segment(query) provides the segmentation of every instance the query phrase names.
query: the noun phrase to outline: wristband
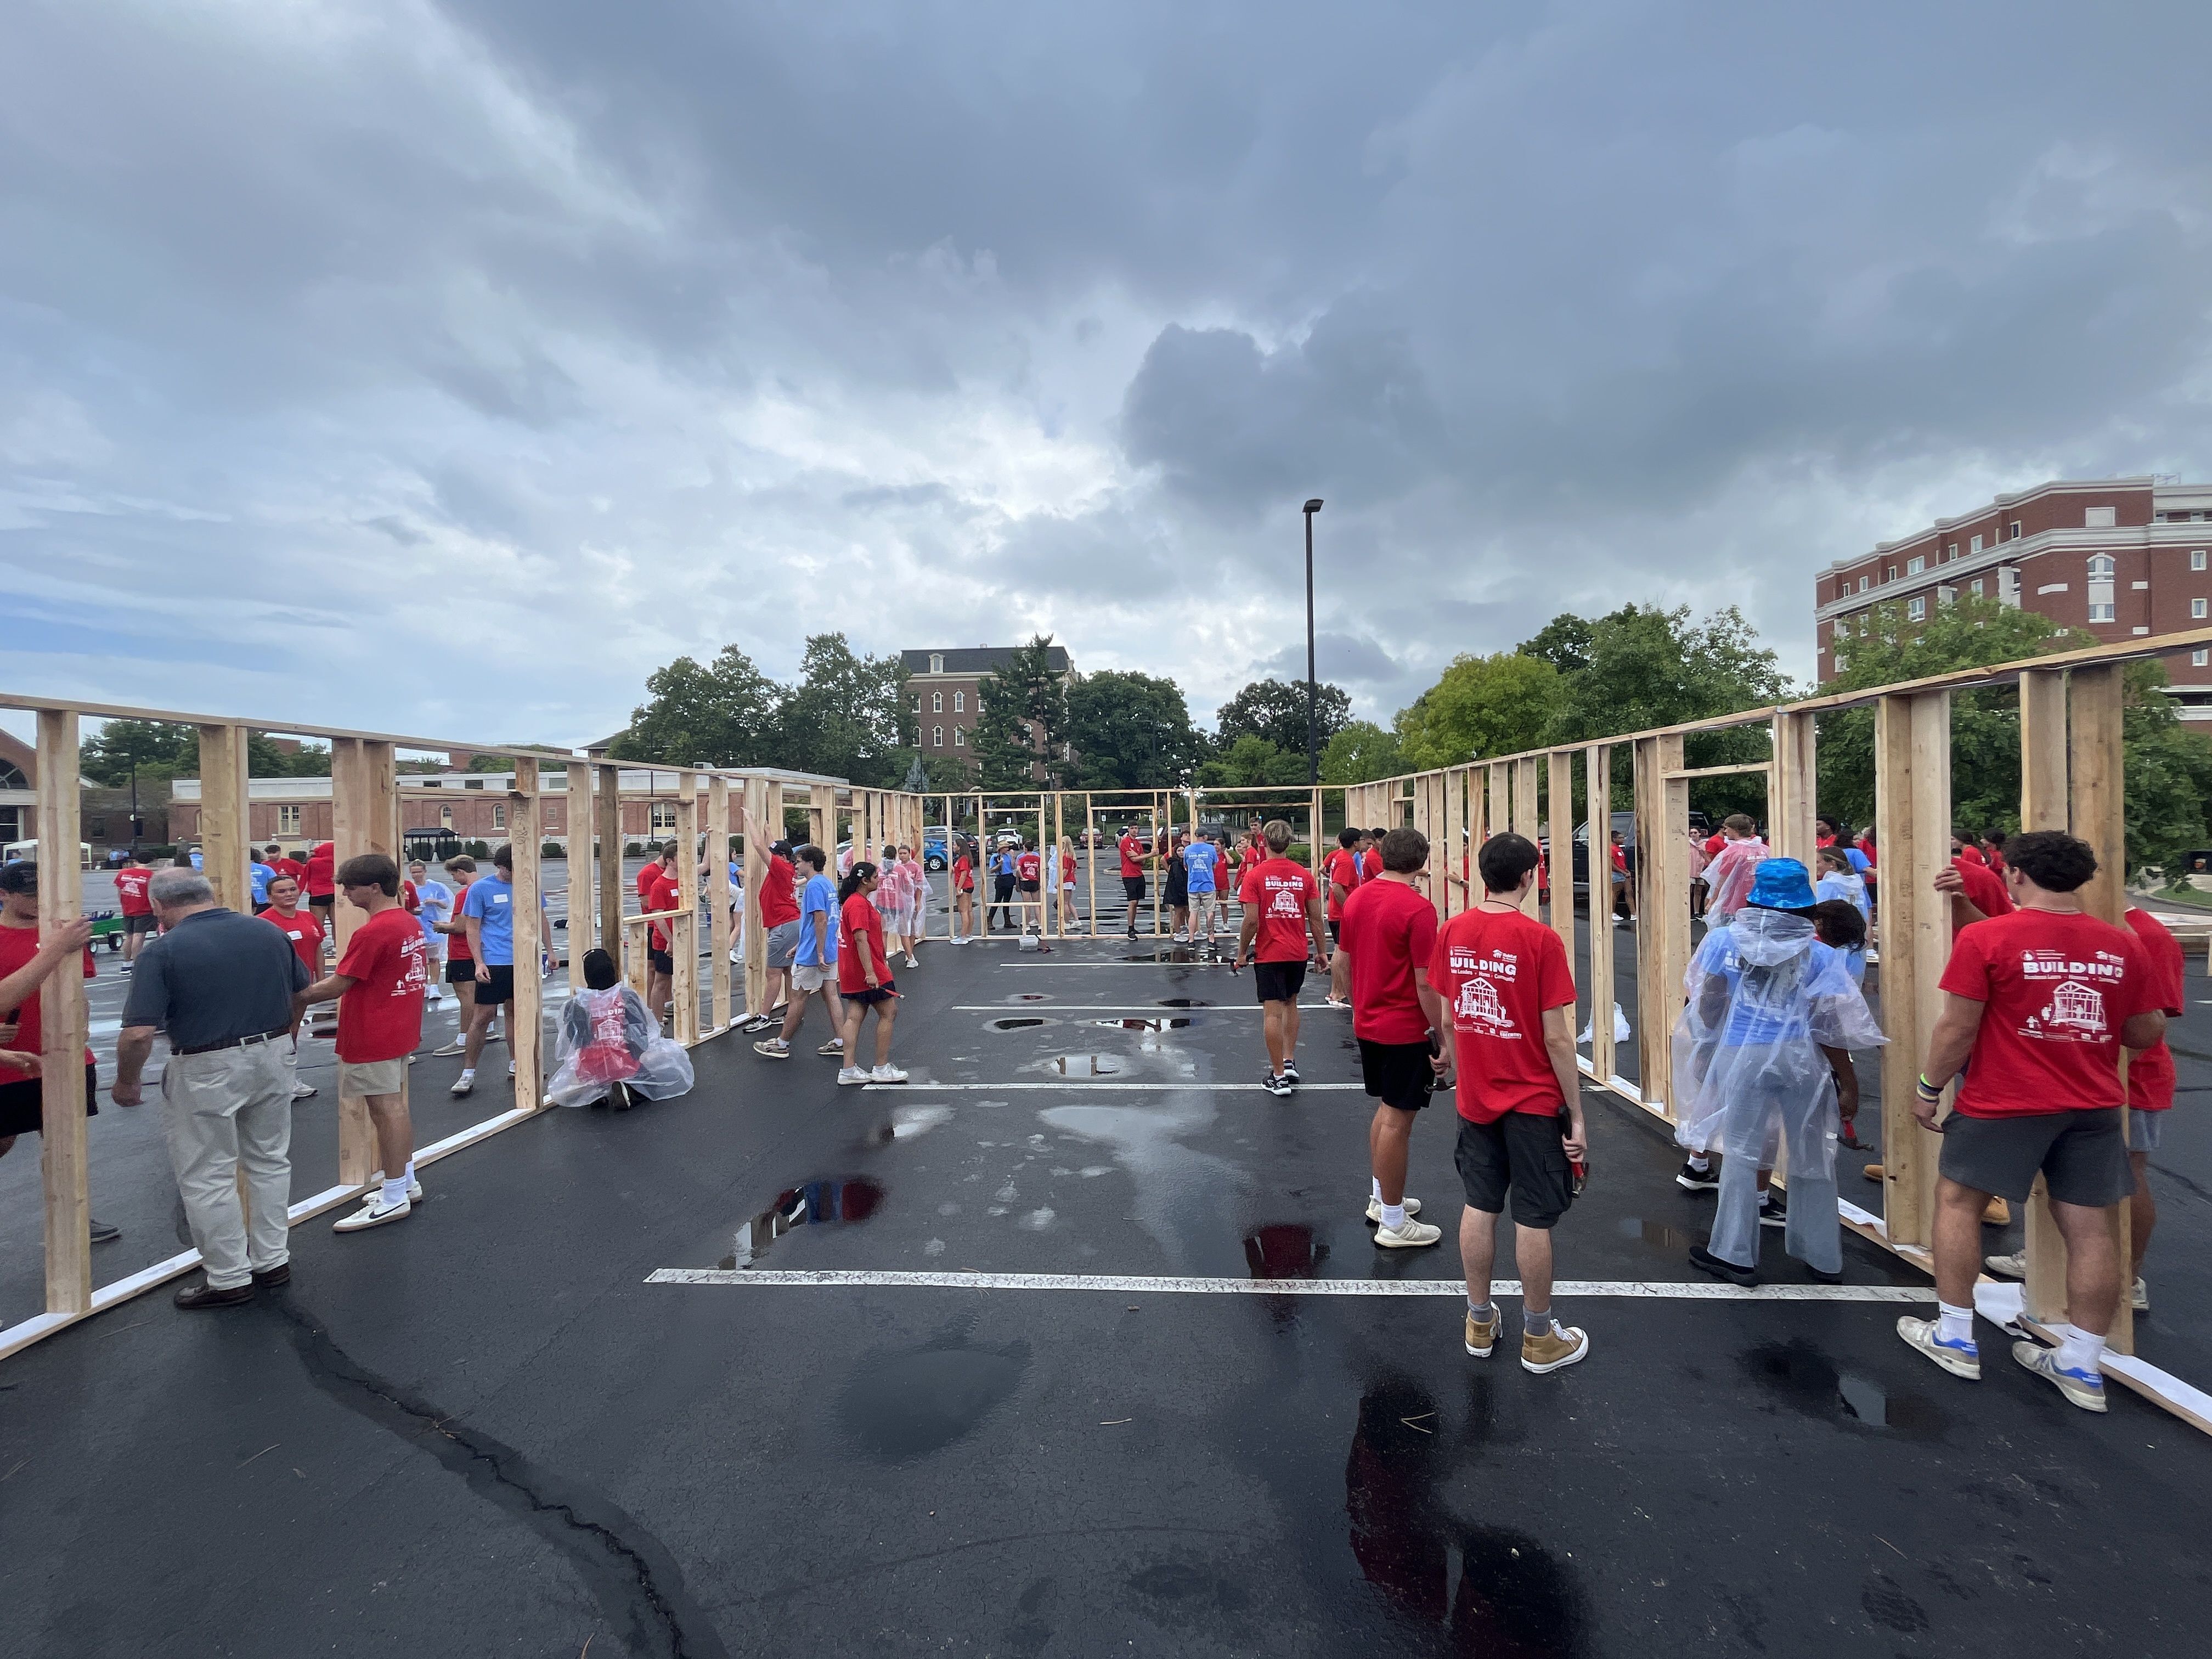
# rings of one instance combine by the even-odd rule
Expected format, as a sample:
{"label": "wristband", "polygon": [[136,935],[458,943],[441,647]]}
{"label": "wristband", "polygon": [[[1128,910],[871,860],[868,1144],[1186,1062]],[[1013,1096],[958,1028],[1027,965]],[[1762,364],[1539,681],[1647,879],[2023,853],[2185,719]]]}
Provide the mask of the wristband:
{"label": "wristband", "polygon": [[1931,1084],[1923,1073],[1917,1076],[1917,1091],[1924,1097],[1934,1099],[1941,1099],[1942,1089],[1938,1086]]}

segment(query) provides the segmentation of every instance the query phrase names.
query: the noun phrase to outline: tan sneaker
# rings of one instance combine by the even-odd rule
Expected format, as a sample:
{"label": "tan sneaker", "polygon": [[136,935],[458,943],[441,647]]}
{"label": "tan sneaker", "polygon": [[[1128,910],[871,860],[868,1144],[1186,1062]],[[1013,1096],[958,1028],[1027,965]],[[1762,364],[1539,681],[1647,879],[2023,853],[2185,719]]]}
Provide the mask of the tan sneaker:
{"label": "tan sneaker", "polygon": [[1522,1352],[1522,1368],[1534,1374],[1547,1374],[1582,1360],[1587,1354],[1590,1346],[1586,1333],[1579,1328],[1560,1327],[1554,1322],[1550,1331],[1540,1337],[1524,1334]]}
{"label": "tan sneaker", "polygon": [[2008,1202],[2003,1197],[1993,1195],[1988,1200],[1981,1219],[1984,1225],[2007,1225],[2011,1222],[2012,1213]]}
{"label": "tan sneaker", "polygon": [[1487,1322],[1479,1320],[1471,1308],[1466,1313],[1464,1341],[1467,1352],[1473,1357],[1486,1358],[1492,1352],[1503,1314],[1494,1316]]}
{"label": "tan sneaker", "polygon": [[1880,1182],[1884,1179],[1885,1172],[1884,1166],[1881,1162],[1869,1164],[1863,1166],[1863,1174],[1867,1180]]}
{"label": "tan sneaker", "polygon": [[1401,1228],[1397,1229],[1378,1226],[1372,1236],[1378,1248],[1416,1248],[1435,1245],[1443,1237],[1441,1227],[1413,1219],[1409,1216]]}

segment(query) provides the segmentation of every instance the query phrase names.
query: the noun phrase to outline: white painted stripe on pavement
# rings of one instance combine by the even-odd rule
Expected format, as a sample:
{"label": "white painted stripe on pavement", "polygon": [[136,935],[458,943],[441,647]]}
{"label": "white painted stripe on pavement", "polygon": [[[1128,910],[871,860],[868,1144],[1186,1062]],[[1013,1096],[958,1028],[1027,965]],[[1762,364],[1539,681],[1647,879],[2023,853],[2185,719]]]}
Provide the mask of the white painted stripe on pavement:
{"label": "white painted stripe on pavement", "polygon": [[[1191,1014],[1237,1012],[1253,1013],[1264,1012],[1258,1002],[1200,1006],[1187,1007],[1164,1006],[1157,1001],[1140,1005],[1058,1005],[1042,1003],[977,1005],[955,1005],[953,1012],[982,1012],[1015,1018],[1031,1012],[1139,1012],[1162,1018],[1186,1017]],[[1298,1004],[1301,1012],[1330,1012],[1330,1004]],[[1349,1006],[1334,1011],[1350,1013]]]}
{"label": "white painted stripe on pavement", "polygon": [[[1185,1294],[1463,1297],[1464,1284],[1452,1279],[1255,1279],[1215,1277],[990,1273],[957,1271],[802,1270],[662,1268],[649,1275],[648,1284],[799,1288],[846,1286]],[[1627,1281],[1558,1281],[1553,1292],[1561,1297],[1729,1301],[1806,1301],[1926,1304],[1933,1299],[1933,1287],[1771,1283],[1747,1288],[1725,1282]],[[1493,1292],[1510,1296],[1522,1294],[1518,1280],[1498,1280]]]}
{"label": "white painted stripe on pavement", "polygon": [[[1060,1082],[968,1083],[964,1082],[922,1082],[868,1084],[866,1091],[966,1091],[993,1093],[1012,1091],[1108,1091],[1164,1092],[1217,1091],[1265,1091],[1266,1085],[1257,1082],[1138,1081],[1114,1082],[1071,1079]],[[1298,1085],[1293,1093],[1319,1091],[1364,1091],[1364,1083],[1340,1082],[1306,1082]]]}

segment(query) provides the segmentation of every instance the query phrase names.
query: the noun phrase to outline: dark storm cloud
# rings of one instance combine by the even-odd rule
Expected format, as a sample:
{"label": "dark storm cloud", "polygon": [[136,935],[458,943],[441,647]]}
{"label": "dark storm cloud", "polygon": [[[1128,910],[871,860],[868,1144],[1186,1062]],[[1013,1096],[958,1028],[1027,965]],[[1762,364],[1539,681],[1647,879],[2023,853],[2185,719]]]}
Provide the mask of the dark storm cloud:
{"label": "dark storm cloud", "polygon": [[[1079,10],[1000,3],[613,8],[589,0],[345,0],[275,8],[177,3],[15,8],[0,79],[0,569],[49,616],[113,619],[61,629],[11,680],[173,703],[175,659],[249,708],[299,703],[304,662],[330,717],[380,726],[453,724],[476,706],[441,670],[464,624],[489,663],[574,665],[512,711],[575,738],[618,724],[655,664],[734,641],[787,674],[806,630],[842,623],[870,650],[1048,629],[1085,664],[1174,673],[1204,708],[1256,673],[1303,669],[1302,499],[1324,496],[1316,549],[1324,668],[1385,717],[1458,652],[1504,649],[1560,609],[1738,603],[1802,670],[1817,566],[2045,476],[2212,469],[2206,288],[2212,171],[2199,85],[2212,20],[2203,7],[1978,3],[1881,9],[1625,0],[1503,7],[1146,4]],[[125,647],[150,628],[190,636],[167,656]]]}

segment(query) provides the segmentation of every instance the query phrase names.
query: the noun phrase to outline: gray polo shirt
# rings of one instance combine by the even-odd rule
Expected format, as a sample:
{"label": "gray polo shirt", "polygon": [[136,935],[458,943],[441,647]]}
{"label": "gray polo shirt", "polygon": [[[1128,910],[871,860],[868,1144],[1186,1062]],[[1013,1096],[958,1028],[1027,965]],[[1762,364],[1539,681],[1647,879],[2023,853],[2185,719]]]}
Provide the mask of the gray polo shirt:
{"label": "gray polo shirt", "polygon": [[292,1019],[291,995],[310,981],[290,939],[269,923],[222,907],[188,915],[178,926],[149,943],[136,961],[122,1022],[125,1027],[151,1026],[164,1030],[173,1049],[191,1048],[289,1029]]}

